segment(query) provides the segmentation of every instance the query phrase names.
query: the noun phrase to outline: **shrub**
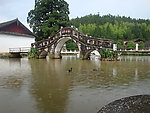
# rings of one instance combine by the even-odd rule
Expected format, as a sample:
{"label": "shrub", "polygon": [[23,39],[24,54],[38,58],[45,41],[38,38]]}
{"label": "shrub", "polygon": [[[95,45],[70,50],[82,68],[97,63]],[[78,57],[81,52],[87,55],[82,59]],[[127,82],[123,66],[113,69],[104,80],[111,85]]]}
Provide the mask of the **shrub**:
{"label": "shrub", "polygon": [[129,41],[128,43],[127,41],[127,48],[131,49],[135,49],[136,45],[137,44],[133,41]]}
{"label": "shrub", "polygon": [[100,52],[101,56],[101,58],[117,58],[117,54],[114,52],[109,50],[109,49],[105,49]]}
{"label": "shrub", "polygon": [[31,48],[29,52],[28,53],[28,57],[31,58],[39,58],[37,51],[37,49],[35,48]]}

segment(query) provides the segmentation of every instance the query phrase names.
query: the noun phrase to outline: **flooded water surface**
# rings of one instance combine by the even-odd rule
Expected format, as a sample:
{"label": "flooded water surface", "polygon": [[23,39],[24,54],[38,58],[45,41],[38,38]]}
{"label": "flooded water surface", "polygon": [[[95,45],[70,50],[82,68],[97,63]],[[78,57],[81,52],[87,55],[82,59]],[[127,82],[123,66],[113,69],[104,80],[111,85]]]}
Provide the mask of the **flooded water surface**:
{"label": "flooded water surface", "polygon": [[[138,56],[124,56],[120,57],[120,61],[115,62],[111,62],[94,60],[80,60],[73,56],[63,56],[62,59],[31,59],[24,58],[20,59],[0,59],[0,113],[96,113],[100,108],[109,103],[115,100],[125,97],[136,95],[146,94],[150,94],[150,57],[146,56],[136,57]],[[72,68],[72,69],[69,73],[68,71]]]}

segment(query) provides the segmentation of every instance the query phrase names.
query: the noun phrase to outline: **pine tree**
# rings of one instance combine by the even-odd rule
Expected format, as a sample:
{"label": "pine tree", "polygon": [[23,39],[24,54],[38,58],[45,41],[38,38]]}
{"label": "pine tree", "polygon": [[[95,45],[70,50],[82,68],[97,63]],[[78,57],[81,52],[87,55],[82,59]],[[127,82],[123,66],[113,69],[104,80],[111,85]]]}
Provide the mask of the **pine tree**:
{"label": "pine tree", "polygon": [[67,2],[63,0],[35,0],[35,6],[33,10],[29,10],[31,11],[28,13],[27,21],[32,29],[33,29],[33,32],[39,37],[35,40],[41,40],[49,37],[50,36],[54,35],[61,27],[64,27],[68,26],[69,22],[69,6]]}

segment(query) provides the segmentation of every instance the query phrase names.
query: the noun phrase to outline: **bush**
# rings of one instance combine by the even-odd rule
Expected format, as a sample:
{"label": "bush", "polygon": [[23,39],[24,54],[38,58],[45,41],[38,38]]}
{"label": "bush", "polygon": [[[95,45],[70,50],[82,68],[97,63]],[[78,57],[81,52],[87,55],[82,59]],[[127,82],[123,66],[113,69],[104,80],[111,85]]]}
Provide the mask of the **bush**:
{"label": "bush", "polygon": [[107,49],[105,49],[100,52],[101,56],[101,58],[117,58],[117,54],[114,52]]}
{"label": "bush", "polygon": [[140,42],[139,43],[139,48],[144,48],[144,42],[142,41]]}
{"label": "bush", "polygon": [[28,57],[31,58],[39,58],[38,53],[36,48],[31,48],[29,52],[28,53]]}
{"label": "bush", "polygon": [[127,41],[127,46],[126,47],[130,49],[135,49],[136,45],[137,44],[133,41],[129,41],[128,43]]}
{"label": "bush", "polygon": [[124,45],[123,40],[118,40],[117,43],[117,48],[122,49],[124,48]]}

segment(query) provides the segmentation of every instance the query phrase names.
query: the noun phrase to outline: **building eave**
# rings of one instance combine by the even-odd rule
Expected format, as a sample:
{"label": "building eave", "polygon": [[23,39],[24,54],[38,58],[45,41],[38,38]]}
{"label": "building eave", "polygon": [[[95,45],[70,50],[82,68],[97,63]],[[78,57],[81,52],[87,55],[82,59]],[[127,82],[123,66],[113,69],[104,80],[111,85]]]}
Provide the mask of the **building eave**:
{"label": "building eave", "polygon": [[0,24],[0,28],[4,27],[13,23],[19,20],[17,19],[15,19],[13,20],[1,23]]}
{"label": "building eave", "polygon": [[[0,23],[0,32],[8,32],[10,31],[3,30],[3,28],[8,26],[14,23],[17,23],[17,26],[21,26],[22,28],[23,30],[24,28],[24,31],[28,32],[25,34],[30,35],[36,36],[31,32],[31,31],[18,20],[18,18],[16,19],[2,23]],[[13,34],[15,33],[13,32],[12,32]],[[18,33],[16,32],[15,32],[16,34]]]}
{"label": "building eave", "polygon": [[0,31],[0,34],[11,35],[17,36],[21,36],[33,38],[36,38],[36,36],[27,34],[23,34],[19,33],[11,32]]}

